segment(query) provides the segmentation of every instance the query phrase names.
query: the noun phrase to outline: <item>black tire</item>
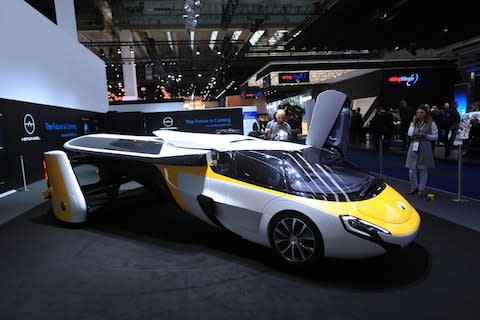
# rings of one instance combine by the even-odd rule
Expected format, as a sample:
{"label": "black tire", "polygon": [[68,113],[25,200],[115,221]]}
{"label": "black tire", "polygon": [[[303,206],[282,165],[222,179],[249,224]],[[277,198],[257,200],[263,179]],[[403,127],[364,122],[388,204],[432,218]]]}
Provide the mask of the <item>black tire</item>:
{"label": "black tire", "polygon": [[281,261],[288,266],[298,268],[308,267],[318,262],[323,256],[324,248],[322,236],[315,224],[309,218],[302,214],[297,212],[283,212],[276,215],[269,224],[269,237],[272,248]]}

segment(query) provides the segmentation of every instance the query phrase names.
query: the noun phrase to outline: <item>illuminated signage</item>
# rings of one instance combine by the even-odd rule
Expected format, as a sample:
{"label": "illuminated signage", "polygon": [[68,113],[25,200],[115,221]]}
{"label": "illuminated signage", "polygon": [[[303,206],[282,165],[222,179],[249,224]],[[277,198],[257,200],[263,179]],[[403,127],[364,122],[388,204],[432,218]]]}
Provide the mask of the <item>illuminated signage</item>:
{"label": "illuminated signage", "polygon": [[414,73],[410,75],[392,76],[389,77],[388,80],[389,83],[403,83],[408,87],[415,85],[418,81],[419,79],[419,75],[418,73]]}
{"label": "illuminated signage", "polygon": [[248,92],[250,93],[245,93],[245,98],[256,98],[261,97],[263,96],[262,92]]}
{"label": "illuminated signage", "polygon": [[304,83],[309,82],[309,72],[302,72],[298,73],[279,73],[279,83]]}
{"label": "illuminated signage", "polygon": [[28,136],[21,137],[20,141],[24,142],[31,141],[37,141],[41,140],[39,136],[33,136],[35,132],[36,128],[35,121],[34,117],[30,114],[25,114],[23,120],[23,125],[24,129]]}
{"label": "illuminated signage", "polygon": [[180,131],[196,132],[201,133],[217,133],[217,130],[235,130],[243,133],[243,125],[242,108],[217,108],[219,109],[199,110],[192,110],[168,112],[169,113],[163,112],[152,114],[147,117],[147,131],[152,131],[160,129],[171,129],[175,128]]}
{"label": "illuminated signage", "polygon": [[[53,132],[58,133],[59,137],[64,138],[71,138],[79,136],[78,132],[78,128],[77,124],[73,123],[62,123],[48,122],[44,122],[44,128],[46,132]],[[88,126],[87,128],[87,134],[88,132]]]}

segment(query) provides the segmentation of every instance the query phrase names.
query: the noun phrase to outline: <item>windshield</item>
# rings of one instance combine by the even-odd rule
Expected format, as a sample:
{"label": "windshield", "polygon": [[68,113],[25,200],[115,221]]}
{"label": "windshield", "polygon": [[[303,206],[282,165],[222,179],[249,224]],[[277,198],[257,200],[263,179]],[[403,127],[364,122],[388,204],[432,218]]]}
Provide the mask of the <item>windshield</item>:
{"label": "windshield", "polygon": [[307,148],[299,151],[286,152],[284,166],[287,185],[292,192],[298,194],[326,200],[347,201],[362,199],[372,197],[379,193],[384,187],[383,183],[373,175],[360,169],[346,159],[337,156],[327,150],[314,148]]}

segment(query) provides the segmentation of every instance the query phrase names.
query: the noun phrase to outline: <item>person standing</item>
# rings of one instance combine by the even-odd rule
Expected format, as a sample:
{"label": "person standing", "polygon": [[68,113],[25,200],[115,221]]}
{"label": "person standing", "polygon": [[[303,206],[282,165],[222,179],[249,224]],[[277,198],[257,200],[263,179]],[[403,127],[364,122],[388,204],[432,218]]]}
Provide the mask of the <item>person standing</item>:
{"label": "person standing", "polygon": [[405,99],[401,99],[399,108],[400,122],[400,138],[402,141],[402,148],[401,146],[402,151],[408,150],[407,149],[407,148],[409,141],[408,133],[409,125],[413,116],[415,115],[415,111],[412,107],[408,105]]}
{"label": "person standing", "polygon": [[440,111],[436,105],[433,105],[430,110],[431,118],[432,116],[432,121],[436,124],[438,131],[438,140],[436,141],[433,141],[432,144],[432,149],[434,152],[435,155],[435,146],[440,138],[441,138],[440,133],[439,125],[440,121]]}
{"label": "person standing", "polygon": [[298,105],[290,103],[288,104],[287,104],[285,108],[286,116],[286,120],[289,125],[290,125],[291,131],[291,141],[297,141],[298,135],[302,133],[302,121],[304,112],[303,108]]}
{"label": "person standing", "polygon": [[413,120],[410,124],[408,131],[408,135],[411,140],[408,151],[405,165],[409,170],[409,178],[411,186],[409,194],[413,194],[424,195],[428,177],[428,169],[433,168],[435,164],[433,151],[431,145],[438,137],[438,129],[436,125],[432,120],[430,112],[426,106],[423,104],[417,108],[415,116],[413,116]]}
{"label": "person standing", "polygon": [[445,102],[441,110],[439,110],[438,122],[436,122],[437,126],[439,130],[439,137],[438,141],[443,143],[445,147],[445,149],[448,142],[448,137],[450,125],[449,114],[449,110],[450,106],[448,102]]}
{"label": "person standing", "polygon": [[377,111],[374,116],[370,122],[370,128],[373,135],[374,142],[376,148],[379,148],[380,141],[382,141],[383,150],[387,151],[389,149],[394,128],[394,119],[392,114],[381,107],[377,105]]}
{"label": "person standing", "polygon": [[461,117],[457,109],[458,105],[459,104],[455,101],[454,101],[451,106],[448,110],[449,118],[449,125],[450,135],[445,146],[445,157],[449,157],[451,153],[451,149],[453,148],[455,139],[457,135],[458,130],[460,126]]}
{"label": "person standing", "polygon": [[478,156],[480,153],[480,122],[478,118],[474,117],[470,119],[470,126],[468,138],[468,141],[465,146],[463,155],[466,157]]}
{"label": "person standing", "polygon": [[350,130],[350,143],[353,144],[358,144],[362,143],[363,139],[362,138],[362,116],[360,112],[360,108],[358,108],[354,110],[353,109],[352,114]]}
{"label": "person standing", "polygon": [[275,114],[276,121],[271,123],[266,129],[266,139],[273,140],[289,140],[291,135],[291,129],[290,125],[286,121],[286,113],[284,109],[279,109]]}

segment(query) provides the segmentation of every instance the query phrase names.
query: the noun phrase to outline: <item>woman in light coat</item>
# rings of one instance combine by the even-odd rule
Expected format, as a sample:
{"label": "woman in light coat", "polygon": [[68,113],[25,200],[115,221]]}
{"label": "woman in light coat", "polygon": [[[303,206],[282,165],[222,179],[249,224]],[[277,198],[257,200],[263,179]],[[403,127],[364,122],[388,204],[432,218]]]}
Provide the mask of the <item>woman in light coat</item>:
{"label": "woman in light coat", "polygon": [[436,124],[432,120],[428,107],[422,104],[418,107],[408,130],[408,135],[411,139],[410,145],[408,151],[405,165],[409,170],[409,179],[411,184],[411,188],[408,194],[415,194],[424,195],[428,177],[428,169],[433,168],[435,164],[433,151],[432,150],[432,145],[438,138],[438,130]]}

